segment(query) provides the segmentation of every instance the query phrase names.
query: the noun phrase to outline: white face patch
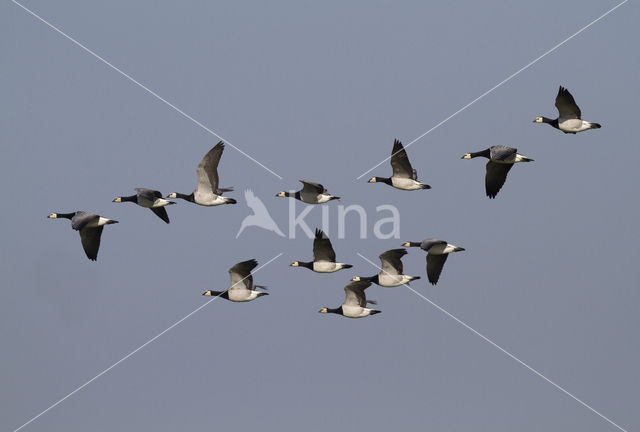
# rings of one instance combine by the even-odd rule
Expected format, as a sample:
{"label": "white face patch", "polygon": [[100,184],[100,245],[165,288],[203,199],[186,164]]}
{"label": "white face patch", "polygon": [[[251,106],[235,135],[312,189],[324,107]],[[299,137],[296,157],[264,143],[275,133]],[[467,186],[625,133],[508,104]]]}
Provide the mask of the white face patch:
{"label": "white face patch", "polygon": [[354,281],[360,281],[360,277],[358,276],[353,277],[351,280]]}
{"label": "white face patch", "polygon": [[376,179],[377,178],[373,177],[367,181],[370,183],[375,183],[376,181]]}
{"label": "white face patch", "polygon": [[537,117],[535,120],[535,122],[542,123],[540,122],[544,122],[543,121],[542,117]]}
{"label": "white face patch", "polygon": [[177,198],[177,194],[175,193],[171,193],[167,196],[170,198]]}
{"label": "white face patch", "polygon": [[299,262],[297,261],[295,261],[291,263],[290,266],[296,267],[299,266]]}
{"label": "white face patch", "polygon": [[56,213],[52,213],[47,217],[50,218],[57,218],[57,214]]}
{"label": "white face patch", "polygon": [[470,153],[468,153],[464,155],[463,158],[464,159],[471,159],[471,157]]}

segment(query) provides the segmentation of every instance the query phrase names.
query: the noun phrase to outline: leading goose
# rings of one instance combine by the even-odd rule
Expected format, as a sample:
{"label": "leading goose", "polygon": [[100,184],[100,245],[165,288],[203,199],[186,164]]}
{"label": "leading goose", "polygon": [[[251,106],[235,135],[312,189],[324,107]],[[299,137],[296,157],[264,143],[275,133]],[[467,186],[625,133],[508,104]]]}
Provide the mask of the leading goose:
{"label": "leading goose", "polygon": [[91,260],[96,261],[100,243],[101,236],[104,225],[119,223],[118,221],[105,218],[98,215],[81,211],[77,211],[72,213],[50,213],[48,217],[53,219],[60,218],[71,219],[71,228],[79,232],[83,248],[87,257]]}
{"label": "leading goose", "polygon": [[237,200],[221,196],[225,192],[232,191],[234,188],[219,188],[219,178],[217,168],[224,149],[224,143],[220,141],[203,157],[197,168],[198,183],[196,189],[192,193],[188,195],[175,192],[169,194],[167,198],[180,198],[199,205],[206,206],[215,206],[225,204],[236,204]]}
{"label": "leading goose", "polygon": [[417,181],[417,171],[412,167],[402,143],[396,139],[394,143],[390,162],[393,170],[392,176],[388,178],[380,177],[373,177],[367,182],[372,183],[380,182],[385,183],[397,189],[410,191],[412,190],[429,189],[432,187]]}
{"label": "leading goose", "polygon": [[486,166],[485,185],[486,195],[491,199],[495,198],[498,193],[505,182],[509,171],[515,163],[522,162],[530,162],[534,160],[517,153],[517,149],[500,145],[496,145],[482,151],[471,153],[466,153],[461,159],[471,159],[477,157],[484,157],[490,159]]}
{"label": "leading goose", "polygon": [[409,247],[419,247],[427,252],[426,263],[427,274],[429,282],[434,285],[437,284],[444,265],[447,259],[449,253],[455,252],[464,251],[465,249],[434,238],[424,239],[422,242],[405,242],[402,246]]}
{"label": "leading goose", "polygon": [[546,123],[566,133],[575,134],[582,131],[600,128],[601,124],[585,121],[581,119],[581,111],[570,92],[565,88],[560,86],[555,102],[555,105],[559,113],[559,117],[553,120],[542,116],[537,117],[533,122],[540,123]]}
{"label": "leading goose", "polygon": [[327,190],[323,185],[305,180],[299,180],[303,185],[303,189],[294,193],[282,191],[275,195],[278,197],[291,197],[308,204],[320,204],[336,199],[341,199],[339,197],[328,194]]}
{"label": "leading goose", "polygon": [[363,277],[357,276],[351,279],[354,281],[367,281],[375,283],[380,286],[387,287],[395,287],[409,283],[410,281],[420,279],[420,276],[408,276],[403,274],[403,265],[401,258],[408,252],[404,249],[392,249],[394,250],[389,250],[378,256],[381,262],[381,271],[373,277]]}
{"label": "leading goose", "polygon": [[225,291],[218,291],[208,290],[203,293],[204,296],[217,296],[235,302],[245,302],[250,301],[262,296],[268,295],[268,293],[255,290],[253,288],[259,288],[266,289],[266,287],[253,284],[253,279],[251,272],[258,264],[254,258],[253,259],[238,263],[229,269],[230,279],[230,287]]}
{"label": "leading goose", "polygon": [[124,202],[133,202],[142,207],[151,209],[150,210],[169,225],[170,222],[165,206],[175,204],[175,202],[163,198],[160,191],[143,188],[135,188],[137,195],[117,197],[112,201],[117,203]]}
{"label": "leading goose", "polygon": [[298,267],[304,267],[319,273],[332,273],[342,269],[347,269],[353,267],[352,265],[343,263],[336,263],[336,255],[330,240],[324,232],[316,228],[315,233],[315,238],[313,244],[313,252],[314,258],[312,262],[293,261],[289,266]]}
{"label": "leading goose", "polygon": [[319,310],[320,313],[332,313],[344,316],[350,318],[360,318],[379,313],[382,311],[367,308],[367,303],[373,304],[377,304],[374,300],[366,300],[365,289],[371,285],[371,281],[354,281],[345,286],[345,300],[343,304],[337,308],[329,308],[325,307]]}

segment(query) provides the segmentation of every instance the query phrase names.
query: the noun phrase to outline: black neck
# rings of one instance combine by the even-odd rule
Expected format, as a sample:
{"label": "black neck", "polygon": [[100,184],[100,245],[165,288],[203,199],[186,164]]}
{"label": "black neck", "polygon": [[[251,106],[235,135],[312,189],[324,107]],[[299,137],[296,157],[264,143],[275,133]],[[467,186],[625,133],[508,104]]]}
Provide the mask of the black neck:
{"label": "black neck", "polygon": [[391,178],[375,177],[376,182],[379,182],[384,183],[390,185],[392,185]]}
{"label": "black neck", "polygon": [[369,277],[360,277],[360,280],[363,281],[368,281],[377,284],[379,284],[379,276],[377,273],[375,276]]}
{"label": "black neck", "polygon": [[553,120],[545,117],[542,117],[543,122],[548,124],[555,128],[559,128],[558,122],[558,118],[554,119]]}
{"label": "black neck", "polygon": [[121,201],[124,202],[137,202],[137,195],[131,195],[133,196],[129,196],[121,197]]}
{"label": "black neck", "polygon": [[296,199],[301,200],[301,198],[300,191],[298,191],[292,194],[289,192],[285,192],[285,195],[288,197],[292,197]]}
{"label": "black neck", "polygon": [[60,218],[72,219],[75,214],[75,212],[71,213],[56,213],[57,217]]}
{"label": "black neck", "polygon": [[327,308],[327,313],[333,313],[343,315],[343,310],[341,305],[340,307],[332,309],[331,308]]}
{"label": "black neck", "polygon": [[180,198],[191,202],[195,202],[194,197],[194,193],[187,195],[179,193],[176,193],[176,198]]}
{"label": "black neck", "polygon": [[409,243],[409,247],[419,247],[421,246],[421,242],[407,242]]}
{"label": "black neck", "polygon": [[313,268],[313,262],[300,262],[299,260],[298,264],[300,267],[304,267],[312,270]]}
{"label": "black neck", "polygon": [[470,153],[470,157],[472,158],[479,157],[483,157],[490,158],[490,149],[487,149],[482,151]]}

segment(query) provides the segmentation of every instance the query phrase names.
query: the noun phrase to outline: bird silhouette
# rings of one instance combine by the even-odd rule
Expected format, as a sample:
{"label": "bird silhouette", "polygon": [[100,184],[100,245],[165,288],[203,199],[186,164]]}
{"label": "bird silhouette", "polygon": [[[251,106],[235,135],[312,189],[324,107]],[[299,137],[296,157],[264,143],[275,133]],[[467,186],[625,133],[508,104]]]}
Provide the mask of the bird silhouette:
{"label": "bird silhouette", "polygon": [[273,218],[272,218],[263,202],[254,194],[252,190],[246,189],[244,194],[247,205],[253,212],[253,214],[246,216],[242,222],[239,230],[236,236],[237,239],[246,227],[256,226],[274,232],[283,238],[285,235],[279,228]]}

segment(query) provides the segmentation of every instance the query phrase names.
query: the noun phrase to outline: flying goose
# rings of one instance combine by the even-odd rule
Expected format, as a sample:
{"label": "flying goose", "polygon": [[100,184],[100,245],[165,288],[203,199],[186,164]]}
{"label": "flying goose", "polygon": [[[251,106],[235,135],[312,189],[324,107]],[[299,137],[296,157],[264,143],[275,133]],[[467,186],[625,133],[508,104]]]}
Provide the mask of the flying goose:
{"label": "flying goose", "polygon": [[565,88],[560,86],[555,102],[555,105],[559,113],[559,117],[553,120],[542,116],[537,117],[533,122],[540,123],[546,123],[564,132],[573,134],[590,129],[596,129],[601,127],[601,124],[589,122],[581,119],[581,111],[570,92]]}
{"label": "flying goose", "polygon": [[339,307],[334,309],[325,307],[319,310],[320,313],[335,313],[350,318],[360,318],[379,313],[382,311],[367,308],[367,303],[373,304],[377,304],[375,301],[366,299],[364,290],[371,285],[371,281],[354,281],[345,286],[345,302]]}
{"label": "flying goose", "polygon": [[203,293],[204,296],[217,296],[235,302],[247,302],[268,294],[264,292],[254,290],[254,288],[259,288],[266,289],[266,287],[259,285],[254,285],[251,272],[258,264],[254,258],[243,262],[237,263],[229,269],[230,279],[230,287],[225,291],[218,291],[208,290]]}
{"label": "flying goose", "polygon": [[392,176],[388,178],[380,177],[373,177],[367,181],[370,183],[382,182],[401,190],[407,190],[407,191],[423,189],[429,189],[432,187],[417,181],[417,171],[412,167],[402,143],[396,139],[394,143],[390,162],[393,170]]}
{"label": "flying goose", "polygon": [[87,213],[83,211],[77,211],[72,213],[50,213],[48,217],[53,219],[60,218],[71,219],[71,228],[79,232],[83,248],[87,257],[91,260],[96,261],[101,237],[104,225],[118,223],[118,221],[105,218],[95,214]]}
{"label": "flying goose", "polygon": [[373,277],[363,277],[357,276],[351,279],[354,281],[367,281],[375,283],[380,286],[387,287],[396,287],[408,283],[413,280],[420,279],[420,276],[408,276],[403,274],[403,265],[401,258],[408,252],[404,249],[393,249],[385,252],[378,256],[381,262],[381,271]]}
{"label": "flying goose", "polygon": [[308,204],[320,204],[336,199],[340,199],[340,197],[334,196],[327,193],[327,189],[323,185],[305,180],[299,180],[303,185],[303,189],[294,193],[281,191],[275,196],[280,197],[292,197]]}
{"label": "flying goose", "polygon": [[347,269],[353,267],[351,264],[336,263],[336,256],[330,240],[323,231],[316,228],[315,233],[315,238],[313,244],[313,252],[314,258],[312,262],[293,261],[289,266],[298,267],[305,267],[315,272],[322,273],[332,273],[342,269]]}
{"label": "flying goose", "polygon": [[234,188],[219,188],[219,178],[217,168],[224,149],[224,143],[220,141],[203,157],[197,168],[198,183],[196,189],[189,195],[174,192],[169,194],[166,198],[179,198],[204,206],[215,206],[225,204],[236,204],[237,200],[221,196],[225,192],[232,191]]}
{"label": "flying goose", "polygon": [[143,188],[135,188],[137,194],[129,196],[117,197],[112,201],[117,203],[124,202],[133,202],[142,207],[148,208],[161,219],[168,224],[170,221],[166,210],[164,206],[175,204],[175,202],[164,199],[160,191]]}
{"label": "flying goose", "polygon": [[408,247],[419,247],[427,252],[426,263],[427,261],[426,268],[429,282],[434,285],[437,284],[440,275],[449,253],[455,252],[464,251],[465,249],[434,238],[424,239],[422,242],[407,242],[403,243],[403,246]]}
{"label": "flying goose", "polygon": [[491,199],[495,198],[506,180],[507,174],[514,164],[520,162],[530,162],[534,160],[517,153],[517,149],[500,145],[496,145],[485,150],[473,153],[466,153],[461,159],[469,159],[481,156],[490,159],[486,166],[485,187],[487,196]]}

